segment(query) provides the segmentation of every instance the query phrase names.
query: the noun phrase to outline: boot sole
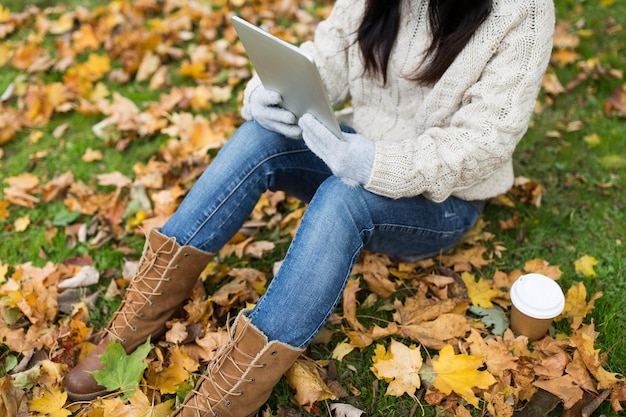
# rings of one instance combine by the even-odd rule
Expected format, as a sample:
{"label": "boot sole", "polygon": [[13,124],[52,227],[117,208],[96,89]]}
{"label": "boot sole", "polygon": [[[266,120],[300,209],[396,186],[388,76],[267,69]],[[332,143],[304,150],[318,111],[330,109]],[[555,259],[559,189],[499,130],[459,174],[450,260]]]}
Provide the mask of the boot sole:
{"label": "boot sole", "polygon": [[75,393],[68,391],[65,392],[68,394],[68,399],[74,402],[89,402],[99,397],[101,397],[111,393],[111,391],[102,390],[104,391],[97,391],[99,392],[81,394]]}

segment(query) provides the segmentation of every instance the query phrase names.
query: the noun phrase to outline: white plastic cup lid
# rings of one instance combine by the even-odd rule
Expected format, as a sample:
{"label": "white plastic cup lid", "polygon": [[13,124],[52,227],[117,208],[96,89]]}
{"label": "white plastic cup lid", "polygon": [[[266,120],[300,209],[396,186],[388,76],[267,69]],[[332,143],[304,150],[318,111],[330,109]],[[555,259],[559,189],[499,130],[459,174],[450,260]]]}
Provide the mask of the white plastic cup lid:
{"label": "white plastic cup lid", "polygon": [[550,278],[541,274],[533,273],[520,276],[513,284],[510,291],[510,298],[515,307],[522,313],[528,316],[539,319],[551,319],[556,317],[563,311],[565,304],[565,298],[562,290],[558,284]]}

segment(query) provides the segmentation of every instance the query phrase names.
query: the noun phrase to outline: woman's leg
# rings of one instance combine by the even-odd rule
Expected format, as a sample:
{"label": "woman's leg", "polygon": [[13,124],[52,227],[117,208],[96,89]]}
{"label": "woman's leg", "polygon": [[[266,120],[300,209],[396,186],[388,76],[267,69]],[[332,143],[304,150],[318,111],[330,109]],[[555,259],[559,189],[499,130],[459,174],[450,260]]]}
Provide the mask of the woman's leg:
{"label": "woman's leg", "polygon": [[442,249],[453,245],[475,224],[478,214],[471,204],[452,197],[441,203],[435,203],[421,196],[394,200],[371,193],[360,187],[351,187],[335,177],[329,177],[320,187],[308,207],[299,229],[289,249],[281,268],[249,316],[253,324],[272,340],[277,340],[295,347],[306,347],[325,323],[339,302],[345,285],[362,248],[374,251],[401,256],[428,256],[436,254]]}
{"label": "woman's leg", "polygon": [[247,122],[240,127],[194,185],[178,209],[162,228],[161,232],[165,235],[175,237],[179,244],[192,246],[210,252],[217,252],[240,228],[248,218],[262,193],[268,190],[283,190],[307,202],[311,199],[319,185],[331,174],[325,164],[308,149],[303,141],[286,138],[274,132],[265,129],[255,122]]}

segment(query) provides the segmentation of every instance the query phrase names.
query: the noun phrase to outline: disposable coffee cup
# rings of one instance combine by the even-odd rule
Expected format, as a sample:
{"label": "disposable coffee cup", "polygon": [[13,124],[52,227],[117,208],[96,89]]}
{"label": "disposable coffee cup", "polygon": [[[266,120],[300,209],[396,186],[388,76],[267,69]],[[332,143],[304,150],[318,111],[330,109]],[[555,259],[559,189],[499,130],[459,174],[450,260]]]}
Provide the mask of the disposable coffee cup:
{"label": "disposable coffee cup", "polygon": [[565,304],[565,298],[562,290],[558,284],[550,278],[541,274],[532,273],[521,276],[513,283],[510,292],[510,296],[512,304],[510,327],[515,334],[527,336],[530,341],[543,338],[556,317],[563,311]]}

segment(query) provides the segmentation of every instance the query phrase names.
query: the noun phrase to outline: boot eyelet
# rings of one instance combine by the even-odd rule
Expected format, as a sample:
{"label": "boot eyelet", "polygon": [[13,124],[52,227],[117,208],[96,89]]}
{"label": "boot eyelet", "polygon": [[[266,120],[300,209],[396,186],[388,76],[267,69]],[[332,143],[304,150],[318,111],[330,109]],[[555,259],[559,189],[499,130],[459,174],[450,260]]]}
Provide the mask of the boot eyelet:
{"label": "boot eyelet", "polygon": [[249,383],[251,383],[251,384],[255,382],[255,378],[250,378]]}
{"label": "boot eyelet", "polygon": [[127,342],[127,338],[123,338],[122,341],[123,345],[124,344]]}
{"label": "boot eyelet", "polygon": [[184,253],[184,257],[189,257],[189,253]]}
{"label": "boot eyelet", "polygon": [[144,318],[144,314],[145,313],[141,312],[139,313],[138,314],[139,319],[140,318]]}
{"label": "boot eyelet", "polygon": [[180,268],[180,265],[176,265],[175,268],[177,270],[181,269]]}
{"label": "boot eyelet", "polygon": [[266,367],[266,363],[261,363],[260,366],[261,368],[265,368]]}
{"label": "boot eyelet", "polygon": [[131,325],[131,330],[134,332],[136,332],[137,328],[134,324],[132,327]]}
{"label": "boot eyelet", "polygon": [[225,402],[225,406],[228,407],[230,407],[232,403],[230,402],[232,401],[228,400]]}
{"label": "boot eyelet", "polygon": [[275,356],[279,353],[276,351],[272,351],[271,354],[271,356]]}
{"label": "boot eyelet", "polygon": [[155,303],[152,301],[149,302],[149,307],[154,307]]}
{"label": "boot eyelet", "polygon": [[167,277],[166,280],[167,283],[171,283],[172,282],[172,278],[171,277]]}

